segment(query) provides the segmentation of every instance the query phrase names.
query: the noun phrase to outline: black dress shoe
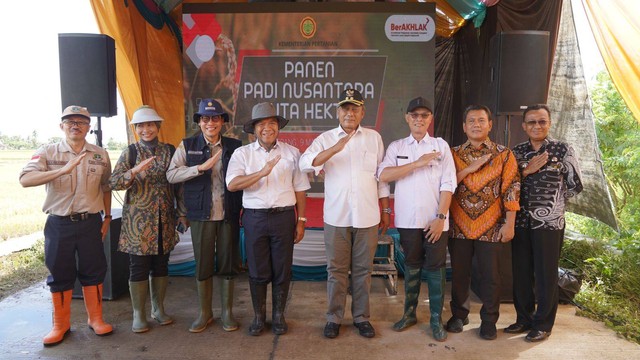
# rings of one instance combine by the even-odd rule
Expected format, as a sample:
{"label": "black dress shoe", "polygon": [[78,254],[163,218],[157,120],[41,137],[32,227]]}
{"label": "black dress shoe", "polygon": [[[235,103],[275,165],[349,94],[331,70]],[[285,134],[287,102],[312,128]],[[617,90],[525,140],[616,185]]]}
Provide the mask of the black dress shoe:
{"label": "black dress shoe", "polygon": [[375,331],[369,321],[363,321],[365,322],[355,323],[354,321],[354,326],[358,327],[359,333],[360,335],[367,338],[373,338],[375,335]]}
{"label": "black dress shoe", "polygon": [[538,342],[546,340],[550,335],[550,332],[538,330],[533,329],[526,335],[525,340],[529,342]]}
{"label": "black dress shoe", "polygon": [[335,323],[331,322],[327,322],[325,326],[324,331],[323,333],[325,337],[330,338],[332,339],[338,337],[339,333],[340,324]]}
{"label": "black dress shoe", "polygon": [[504,330],[505,333],[515,334],[519,334],[529,330],[530,330],[532,326],[519,323],[515,323],[510,325],[506,328]]}
{"label": "black dress shoe", "polygon": [[487,321],[482,321],[479,333],[480,337],[486,340],[493,340],[497,338],[497,330],[495,324],[491,322]]}
{"label": "black dress shoe", "polygon": [[448,321],[446,325],[446,330],[449,332],[455,333],[459,333],[463,331],[463,326],[469,324],[469,320],[467,316],[464,320],[453,317],[451,317]]}

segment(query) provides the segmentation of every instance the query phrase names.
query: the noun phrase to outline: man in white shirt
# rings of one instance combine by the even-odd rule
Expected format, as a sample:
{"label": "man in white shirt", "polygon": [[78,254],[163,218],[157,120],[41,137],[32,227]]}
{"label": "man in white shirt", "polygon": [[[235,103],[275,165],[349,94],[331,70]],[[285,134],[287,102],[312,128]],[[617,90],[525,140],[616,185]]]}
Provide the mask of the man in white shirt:
{"label": "man in white shirt", "polygon": [[409,126],[411,133],[408,137],[393,142],[389,145],[384,160],[378,168],[379,181],[388,182],[395,181],[395,225],[398,230],[405,258],[404,280],[405,284],[405,301],[403,318],[392,326],[395,331],[401,331],[417,323],[416,312],[423,271],[426,276],[429,296],[430,323],[434,338],[439,341],[446,341],[447,334],[442,324],[442,313],[444,301],[445,269],[448,234],[448,211],[452,196],[457,184],[455,167],[449,146],[443,139],[430,137],[427,130],[433,119],[432,105],[424,98],[418,97],[410,101],[405,116],[405,120]]}
{"label": "man in white shirt", "polygon": [[[349,276],[351,270],[352,313],[354,325],[358,328],[360,335],[369,338],[375,337],[375,331],[369,321],[370,315],[369,296],[374,257],[377,245],[378,227],[385,233],[390,222],[389,191],[387,183],[378,183],[376,176],[377,167],[384,157],[384,146],[380,135],[372,129],[363,128],[360,124],[365,115],[364,100],[360,92],[353,89],[346,89],[340,95],[337,112],[340,126],[319,135],[300,158],[300,169],[305,172],[314,171],[316,175],[323,170],[325,191],[324,208],[324,235],[327,259],[328,279],[327,283],[328,301],[327,322],[324,329],[324,337],[333,338],[338,336],[341,322],[344,316]],[[382,217],[380,213],[379,201],[383,209]]]}
{"label": "man in white shirt", "polygon": [[298,149],[286,143],[276,141],[280,131],[289,121],[278,115],[273,104],[265,102],[254,106],[252,110],[252,118],[244,124],[244,132],[255,135],[257,141],[239,148],[232,155],[226,175],[226,182],[230,191],[243,190],[243,208],[242,223],[245,230],[245,242],[252,300],[255,316],[249,330],[249,335],[258,336],[263,331],[266,317],[266,296],[268,283],[272,282],[272,332],[277,335],[285,334],[288,329],[284,316],[284,312],[289,291],[294,244],[302,240],[305,229],[305,191],[310,188],[308,177],[299,170],[298,163],[301,154]]}

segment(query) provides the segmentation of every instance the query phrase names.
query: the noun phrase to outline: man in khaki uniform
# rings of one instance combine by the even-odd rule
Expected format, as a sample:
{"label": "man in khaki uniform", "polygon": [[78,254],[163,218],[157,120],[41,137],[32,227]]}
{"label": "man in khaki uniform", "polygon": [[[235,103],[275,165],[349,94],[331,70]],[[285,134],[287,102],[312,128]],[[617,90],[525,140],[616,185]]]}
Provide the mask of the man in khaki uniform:
{"label": "man in khaki uniform", "polygon": [[[70,307],[73,288],[77,277],[83,287],[84,300],[88,315],[88,324],[98,336],[107,335],[112,332],[112,326],[102,320],[102,285],[107,269],[107,265],[102,242],[109,228],[110,220],[111,191],[108,183],[111,169],[108,153],[100,147],[87,143],[85,138],[90,128],[90,114],[86,108],[73,105],[66,108],[62,114],[60,128],[65,134],[65,140],[55,144],[44,145],[37,150],[20,174],[20,183],[25,187],[44,185],[47,193],[43,211],[49,215],[44,228],[45,242],[45,263],[50,272],[47,281],[52,294],[53,310],[53,329],[44,338],[42,343],[46,346],[58,345],[70,330]],[[100,213],[104,212],[104,220]]]}

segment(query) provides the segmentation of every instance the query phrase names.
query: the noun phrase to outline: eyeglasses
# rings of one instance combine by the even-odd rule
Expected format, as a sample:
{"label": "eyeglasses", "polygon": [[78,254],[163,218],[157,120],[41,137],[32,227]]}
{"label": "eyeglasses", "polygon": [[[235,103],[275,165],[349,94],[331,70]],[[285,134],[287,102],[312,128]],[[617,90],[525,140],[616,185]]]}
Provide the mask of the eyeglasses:
{"label": "eyeglasses", "polygon": [[76,121],[70,120],[66,120],[62,122],[70,127],[79,127],[88,126],[91,124],[88,122]]}
{"label": "eyeglasses", "polygon": [[203,123],[207,123],[211,121],[215,122],[219,122],[223,120],[221,116],[219,115],[215,115],[217,116],[201,116],[200,119]]}
{"label": "eyeglasses", "polygon": [[549,121],[545,120],[528,120],[530,121],[525,121],[525,124],[530,127],[534,127],[536,124],[540,126],[541,127],[546,127],[549,123]]}
{"label": "eyeglasses", "polygon": [[410,117],[414,120],[416,120],[420,118],[425,120],[429,118],[428,117],[432,115],[431,113],[421,113],[411,112],[413,113],[409,113]]}

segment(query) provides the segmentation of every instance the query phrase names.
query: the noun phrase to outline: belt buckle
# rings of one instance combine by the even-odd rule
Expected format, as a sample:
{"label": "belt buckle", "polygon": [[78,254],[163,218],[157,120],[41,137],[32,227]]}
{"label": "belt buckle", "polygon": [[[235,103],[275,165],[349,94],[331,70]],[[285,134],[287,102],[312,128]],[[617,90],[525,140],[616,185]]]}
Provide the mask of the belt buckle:
{"label": "belt buckle", "polygon": [[69,217],[72,222],[76,222],[86,220],[88,216],[88,213],[84,212],[85,213],[72,213]]}

